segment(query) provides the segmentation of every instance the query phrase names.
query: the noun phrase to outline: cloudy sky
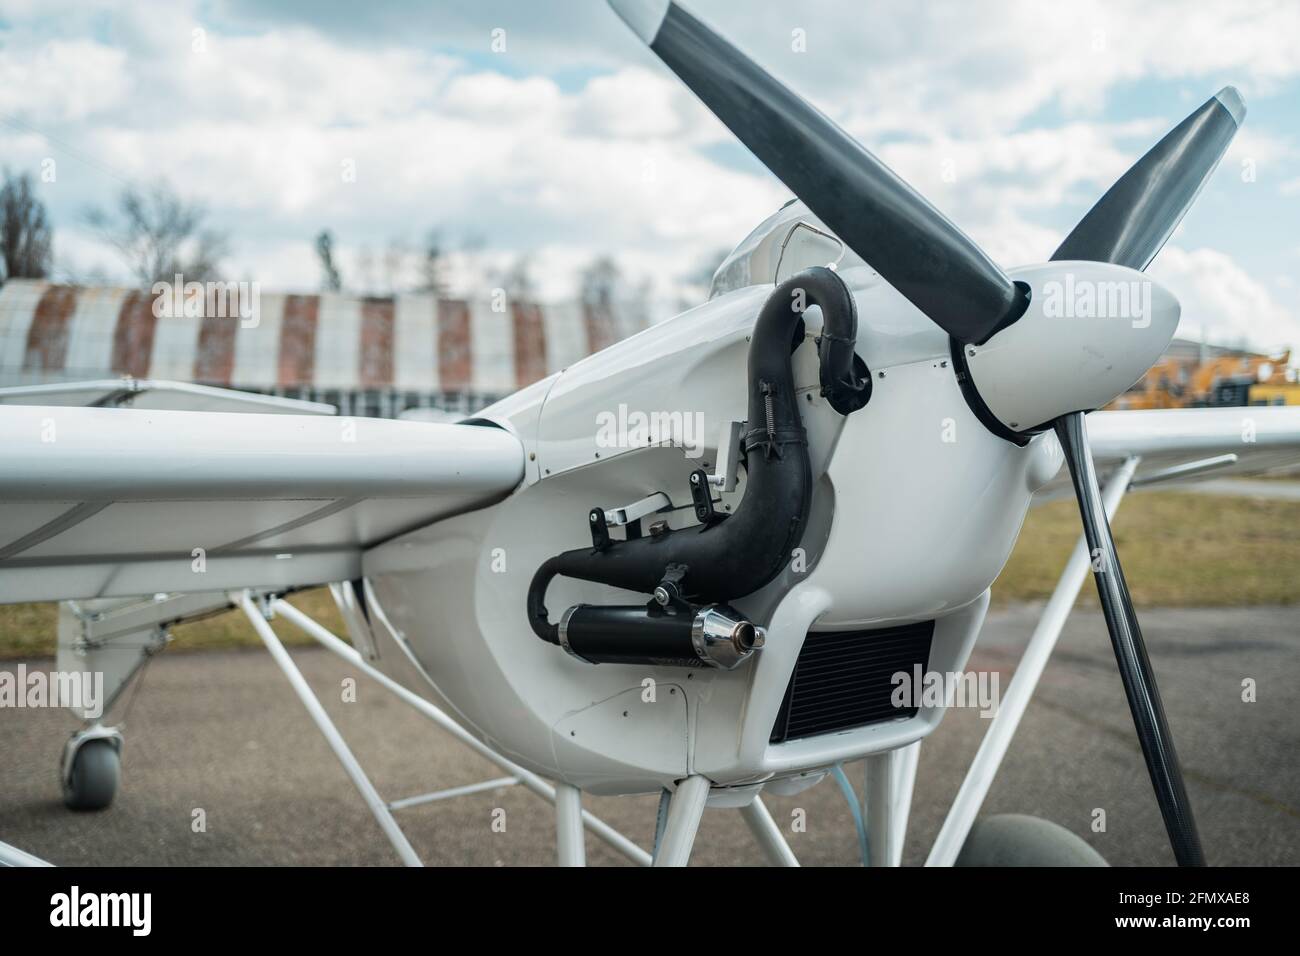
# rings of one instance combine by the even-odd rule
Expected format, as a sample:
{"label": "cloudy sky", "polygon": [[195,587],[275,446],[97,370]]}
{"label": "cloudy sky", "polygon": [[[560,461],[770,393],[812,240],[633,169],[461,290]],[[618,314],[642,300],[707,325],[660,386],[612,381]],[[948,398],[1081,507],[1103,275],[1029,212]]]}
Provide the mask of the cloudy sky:
{"label": "cloudy sky", "polygon": [[[600,0],[422,0],[418,2],[195,0],[85,2],[0,0],[0,162],[15,170],[54,171],[40,187],[57,230],[56,257],[64,276],[125,279],[125,271],[81,223],[87,205],[109,202],[126,184],[162,180],[209,206],[213,222],[231,235],[230,277],[258,279],[267,289],[310,290],[320,283],[311,240],[323,227],[334,231],[346,280],[356,287],[385,285],[384,252],[394,243],[416,246],[430,229],[480,249],[477,262],[504,264],[526,255],[544,296],[564,296],[581,266],[603,252],[665,295],[778,207],[789,196],[672,77]],[[1164,132],[1224,84],[1238,85],[1250,107],[1246,126],[1197,205],[1152,268],[1184,301],[1184,333],[1269,348],[1300,343],[1300,3],[1141,0],[835,2],[831,0],[685,0],[689,6],[841,123],[978,240],[1004,267],[1044,259],[1095,199]]]}

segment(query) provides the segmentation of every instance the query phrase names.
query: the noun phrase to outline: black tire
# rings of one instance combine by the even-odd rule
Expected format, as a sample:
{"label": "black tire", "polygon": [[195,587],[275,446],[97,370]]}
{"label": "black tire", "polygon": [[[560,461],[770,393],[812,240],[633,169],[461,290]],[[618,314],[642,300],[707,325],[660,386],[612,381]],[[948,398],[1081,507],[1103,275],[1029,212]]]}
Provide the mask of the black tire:
{"label": "black tire", "polygon": [[1000,867],[1107,866],[1106,861],[1081,838],[1058,824],[1032,816],[1011,814],[990,816],[976,821],[954,865],[961,867]]}
{"label": "black tire", "polygon": [[109,740],[99,739],[86,742],[76,752],[64,791],[64,800],[67,807],[73,810],[84,811],[103,810],[112,804],[120,778],[120,757],[116,746]]}

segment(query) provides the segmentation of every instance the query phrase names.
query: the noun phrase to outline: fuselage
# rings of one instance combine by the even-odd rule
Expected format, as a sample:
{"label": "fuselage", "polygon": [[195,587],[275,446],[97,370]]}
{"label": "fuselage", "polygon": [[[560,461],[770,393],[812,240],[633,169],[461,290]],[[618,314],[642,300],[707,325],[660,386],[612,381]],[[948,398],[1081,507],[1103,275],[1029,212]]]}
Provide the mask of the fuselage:
{"label": "fuselage", "polygon": [[[364,567],[385,658],[507,756],[539,772],[598,793],[650,792],[694,772],[720,785],[744,786],[777,777],[793,785],[835,762],[898,746],[927,734],[941,718],[943,705],[921,706],[909,716],[773,743],[773,728],[808,633],[859,632],[863,642],[898,625],[934,621],[927,666],[931,671],[960,672],[978,634],[991,586],[1011,551],[1033,492],[1059,470],[1061,454],[1049,435],[1018,445],[993,435],[973,414],[950,367],[949,338],[868,268],[859,264],[840,271],[854,295],[859,318],[857,350],[874,376],[871,401],[848,419],[833,411],[819,393],[815,344],[820,316],[812,309],[792,364],[810,447],[814,487],[810,520],[799,550],[779,578],[734,605],[768,631],[763,651],[734,671],[584,663],[531,636],[524,609],[530,576],[549,555],[591,542],[586,517],[593,507],[612,509],[662,491],[673,509],[653,516],[676,529],[695,524],[687,480],[692,469],[713,467],[728,423],[745,419],[747,336],[771,284],[740,287],[571,366],[484,411],[477,417],[518,435],[527,455],[527,476],[514,494],[496,505],[417,530],[366,553]],[[648,597],[579,581],[556,579],[550,600],[556,608],[578,602],[637,604]],[[719,508],[736,507],[744,494],[743,474],[734,492],[722,493]]]}

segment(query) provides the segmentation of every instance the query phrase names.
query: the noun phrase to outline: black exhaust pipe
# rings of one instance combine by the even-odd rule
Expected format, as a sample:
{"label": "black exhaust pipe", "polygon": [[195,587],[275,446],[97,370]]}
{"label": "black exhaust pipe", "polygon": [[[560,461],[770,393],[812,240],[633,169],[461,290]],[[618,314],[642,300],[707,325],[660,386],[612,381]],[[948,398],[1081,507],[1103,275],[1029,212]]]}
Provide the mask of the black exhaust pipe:
{"label": "black exhaust pipe", "polygon": [[[551,623],[543,600],[550,582],[556,574],[655,595],[658,607],[602,610],[637,611],[639,622],[626,614],[607,616],[599,626],[622,633],[627,641],[671,630],[659,617],[669,608],[692,621],[702,605],[719,604],[753,593],[777,576],[791,558],[806,526],[811,496],[811,476],[806,434],[796,400],[790,355],[803,339],[803,309],[819,306],[825,323],[818,342],[821,390],[835,410],[845,415],[862,408],[870,397],[871,379],[865,364],[854,352],[857,327],[853,297],[842,279],[831,269],[818,267],[797,274],[778,286],[764,304],[753,330],[748,360],[748,429],[743,440],[747,478],[743,498],[735,514],[698,526],[563,552],[544,562],[535,574],[528,593],[528,614],[533,631],[543,640],[560,644],[559,626]],[[652,663],[648,647],[640,648],[638,660]],[[680,647],[680,635],[662,644]]]}

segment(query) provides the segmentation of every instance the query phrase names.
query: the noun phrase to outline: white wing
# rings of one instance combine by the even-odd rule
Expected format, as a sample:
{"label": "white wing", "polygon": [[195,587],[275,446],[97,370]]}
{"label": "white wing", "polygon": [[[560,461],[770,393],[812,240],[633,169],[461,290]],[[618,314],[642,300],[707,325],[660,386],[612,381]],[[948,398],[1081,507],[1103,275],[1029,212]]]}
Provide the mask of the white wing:
{"label": "white wing", "polygon": [[[1256,475],[1300,464],[1300,407],[1240,407],[1091,412],[1087,417],[1088,436],[1099,475],[1104,483],[1105,476],[1129,456],[1141,456],[1134,480],[1138,482],[1166,474],[1171,469],[1194,464],[1208,467],[1168,479],[1183,482],[1233,475]],[[1039,501],[1071,493],[1069,473],[1064,469],[1036,496]]]}
{"label": "white wing", "polygon": [[332,405],[188,383],[124,378],[0,388],[0,405],[123,407],[201,411],[260,411],[268,413],[333,415],[337,410]]}
{"label": "white wing", "polygon": [[406,530],[501,500],[523,479],[525,455],[518,439],[495,427],[316,416],[9,405],[0,406],[0,603],[218,590],[241,587],[290,587],[358,578],[362,550]]}

